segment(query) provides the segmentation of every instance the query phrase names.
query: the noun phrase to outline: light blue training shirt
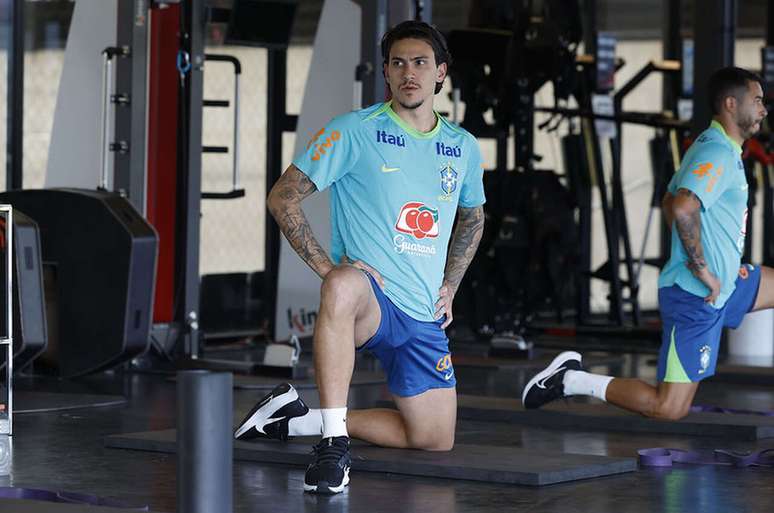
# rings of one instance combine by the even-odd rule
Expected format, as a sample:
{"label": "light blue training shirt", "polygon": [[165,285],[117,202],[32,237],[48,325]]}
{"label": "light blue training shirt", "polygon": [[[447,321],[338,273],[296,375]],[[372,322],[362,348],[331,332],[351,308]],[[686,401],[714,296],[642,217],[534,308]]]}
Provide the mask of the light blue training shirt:
{"label": "light blue training shirt", "polygon": [[[741,156],[742,148],[728,136],[720,123],[713,121],[710,126],[699,136],[686,153],[679,169],[668,184],[668,191],[674,195],[680,187],[691,191],[701,200],[701,243],[709,271],[718,278],[721,284],[721,292],[714,305],[718,309],[722,307],[733,292],[745,245],[748,195],[748,185]],[[685,291],[705,298],[709,293],[709,289],[693,275],[686,265],[688,258],[676,229],[673,224],[671,242],[671,257],[662,270],[659,279],[659,288],[676,284]]]}
{"label": "light blue training shirt", "polygon": [[361,260],[377,270],[385,280],[385,294],[402,311],[419,321],[433,321],[435,309],[443,279],[449,241],[458,207],[475,207],[484,204],[482,157],[476,140],[471,134],[436,114],[437,125],[428,133],[419,132],[401,119],[387,102],[336,117],[314,135],[305,148],[292,162],[322,191],[330,186],[330,200],[332,231],[331,257],[337,264],[345,254],[350,260]]}

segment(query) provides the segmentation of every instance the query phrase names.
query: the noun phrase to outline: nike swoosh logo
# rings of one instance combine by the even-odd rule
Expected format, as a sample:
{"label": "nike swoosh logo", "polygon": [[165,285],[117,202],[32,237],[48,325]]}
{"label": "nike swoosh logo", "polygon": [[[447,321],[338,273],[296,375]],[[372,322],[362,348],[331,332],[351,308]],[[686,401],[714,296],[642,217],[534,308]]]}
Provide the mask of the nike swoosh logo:
{"label": "nike swoosh logo", "polygon": [[401,169],[398,167],[387,167],[384,163],[381,168],[381,171],[384,173],[388,173],[398,171]]}
{"label": "nike swoosh logo", "polygon": [[555,375],[559,372],[566,369],[565,367],[561,367],[557,369],[554,372],[538,381],[536,384],[539,388],[544,389],[548,389],[545,385],[548,379],[549,379]]}
{"label": "nike swoosh logo", "polygon": [[452,378],[453,374],[453,371],[450,371],[444,375],[444,379],[448,381]]}

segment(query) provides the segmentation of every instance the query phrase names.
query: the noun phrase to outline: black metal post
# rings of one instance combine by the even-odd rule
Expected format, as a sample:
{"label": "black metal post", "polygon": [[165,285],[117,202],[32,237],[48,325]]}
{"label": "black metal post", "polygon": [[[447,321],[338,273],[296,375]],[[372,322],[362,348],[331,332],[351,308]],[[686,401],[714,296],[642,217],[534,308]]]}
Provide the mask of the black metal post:
{"label": "black metal post", "polygon": [[[629,295],[629,302],[631,306],[632,318],[635,325],[640,325],[640,316],[638,298],[638,286],[635,282],[634,260],[632,252],[626,212],[622,178],[622,153],[621,142],[623,128],[621,123],[617,122],[618,128],[617,136],[610,141],[613,168],[611,189],[612,201],[612,216],[615,250],[617,258],[620,262],[620,250],[618,246],[622,241],[624,252],[624,262],[627,272]],[[619,288],[621,283],[619,267],[612,267],[613,260],[611,258],[611,272],[618,278]],[[620,290],[617,295],[623,302],[623,296]],[[612,287],[614,281],[610,281]]]}
{"label": "black metal post", "polygon": [[578,208],[578,261],[574,278],[576,285],[575,297],[576,313],[576,324],[580,326],[588,323],[590,316],[590,288],[591,250],[592,192],[592,184],[589,159],[584,132],[577,133],[571,125],[570,132],[562,138],[562,149],[569,186]]}
{"label": "black metal post", "polygon": [[720,68],[733,65],[734,59],[735,36],[737,15],[737,0],[702,0],[694,10],[694,97],[692,128],[695,135],[706,129],[711,119],[712,115],[707,96],[707,82],[712,73]]}
{"label": "black metal post", "polygon": [[124,191],[135,208],[145,216],[146,166],[146,121],[147,48],[148,28],[149,0],[118,0],[118,6],[116,46],[129,49],[126,55],[118,57],[116,63],[116,88],[113,99],[115,105],[115,134],[109,134],[110,142],[119,144],[123,148],[113,153],[114,171],[113,189]]}
{"label": "black metal post", "polygon": [[[267,125],[266,158],[266,191],[267,195],[282,173],[282,136],[287,124],[286,107],[286,93],[287,49],[269,49],[267,59]],[[267,210],[265,222],[265,274],[266,278],[265,305],[270,337],[274,337],[279,270],[280,234],[278,225]]]}
{"label": "black metal post", "polygon": [[7,136],[6,190],[21,189],[23,184],[23,128],[24,52],[24,0],[11,0],[8,4],[10,8],[9,18],[11,22],[11,31],[8,43],[7,80]]}
{"label": "black metal post", "polygon": [[774,0],[768,0],[767,5],[766,33],[766,46],[774,46]]}
{"label": "black metal post", "polygon": [[192,358],[198,358],[200,349],[199,314],[199,299],[200,279],[199,272],[202,152],[203,78],[205,23],[203,0],[192,0],[182,4],[183,21],[181,30],[188,34],[183,43],[184,49],[190,53],[191,67],[185,77],[182,93],[181,104],[183,112],[181,116],[183,145],[181,169],[181,201],[183,230],[178,253],[178,261],[182,263],[180,273],[177,278],[183,290],[182,302],[175,314],[177,320],[184,326],[185,354]]}
{"label": "black metal post", "polygon": [[513,113],[513,121],[515,134],[514,143],[515,161],[516,169],[520,171],[533,171],[534,144],[534,92],[530,86],[530,81],[528,77],[521,77],[516,80],[515,93],[515,97],[513,101],[514,112]]}
{"label": "black metal post", "polygon": [[382,68],[383,60],[381,54],[380,43],[382,35],[386,32],[388,20],[388,0],[366,0],[361,3],[361,64],[365,64],[368,71],[363,77],[362,88],[362,105],[366,106],[386,100],[386,86],[383,76]]}
{"label": "black metal post", "polygon": [[598,24],[597,13],[598,15],[597,4],[597,0],[583,0],[582,7],[582,17],[583,33],[584,51],[586,55],[596,55],[597,42]]}
{"label": "black metal post", "polygon": [[[681,61],[682,51],[681,25],[682,15],[681,11],[682,5],[682,0],[667,0],[662,2],[663,21],[662,22],[662,55],[664,60],[676,60]],[[681,74],[665,74],[663,77],[662,100],[662,109],[676,114],[677,110],[677,100],[681,91]]]}
{"label": "black metal post", "polygon": [[608,264],[610,268],[610,305],[609,316],[618,326],[623,324],[622,292],[620,276],[620,252],[618,234],[616,228],[617,218],[612,212],[607,190],[604,171],[602,167],[603,163],[599,141],[599,137],[593,120],[586,120],[593,143],[593,152],[591,157],[595,167],[594,171],[601,202],[602,213],[608,249]]}
{"label": "black metal post", "polygon": [[[681,62],[681,67],[685,65],[683,58],[681,29],[683,0],[666,0],[662,2],[663,20],[662,24],[663,30],[662,35],[663,59],[668,60],[677,60]],[[678,102],[682,89],[682,68],[680,74],[672,74],[668,73],[663,75],[662,100],[662,110],[672,112],[676,117],[678,108]],[[671,251],[671,229],[661,222],[658,229],[659,237],[659,259],[665,262]],[[659,167],[659,171],[666,171],[667,165]],[[660,189],[660,185],[654,182],[654,190]],[[678,131],[678,140],[681,134]]]}
{"label": "black metal post", "polygon": [[[763,195],[763,245],[762,264],[768,266],[774,266],[774,171],[771,165],[763,167],[763,183],[761,184],[764,190]],[[774,0],[769,0],[767,7],[766,42],[767,47],[774,46]]]}
{"label": "black metal post", "polygon": [[[588,192],[582,196],[582,201],[579,206],[580,258],[580,263],[582,271],[579,275],[579,281],[576,305],[578,310],[577,319],[579,324],[583,324],[589,321],[591,316],[590,305],[591,286],[590,277],[591,267],[592,233],[591,192],[595,178],[594,174],[601,163],[599,156],[599,143],[593,120],[588,121],[581,119],[581,132],[584,136],[584,144],[583,149],[587,165],[585,169],[588,173],[587,177],[589,184]],[[582,7],[582,16],[584,51],[586,55],[597,56],[598,17],[597,0],[583,0]],[[584,70],[582,79],[585,83],[584,92],[584,106],[591,112],[591,98],[596,80],[596,62]],[[607,219],[608,215],[604,215],[606,232],[609,236]],[[587,137],[590,142],[590,148],[585,145]],[[606,204],[606,191],[601,191],[605,196]],[[587,149],[591,149],[590,154]]]}

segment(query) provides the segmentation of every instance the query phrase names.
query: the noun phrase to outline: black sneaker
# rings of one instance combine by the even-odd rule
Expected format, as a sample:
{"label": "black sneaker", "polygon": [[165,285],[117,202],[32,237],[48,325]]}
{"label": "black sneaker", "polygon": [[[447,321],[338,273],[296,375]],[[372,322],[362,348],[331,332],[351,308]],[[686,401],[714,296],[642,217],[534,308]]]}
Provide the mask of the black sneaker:
{"label": "black sneaker", "polygon": [[302,416],[308,413],[309,409],[301,399],[292,385],[284,383],[274,388],[269,394],[262,398],[244,418],[234,432],[234,438],[238,440],[250,440],[258,438],[269,438],[287,441],[288,437],[288,423],[291,418]]}
{"label": "black sneaker", "polygon": [[561,353],[550,363],[548,367],[534,376],[527,384],[523,390],[522,401],[525,408],[530,409],[539,408],[545,404],[564,396],[564,391],[563,378],[567,370],[583,370],[581,363],[581,355],[573,351],[566,351]]}
{"label": "black sneaker", "polygon": [[304,487],[305,491],[317,493],[333,494],[342,492],[349,482],[349,474],[351,462],[350,453],[350,440],[348,436],[323,438],[313,449],[315,460],[308,466],[305,474]]}

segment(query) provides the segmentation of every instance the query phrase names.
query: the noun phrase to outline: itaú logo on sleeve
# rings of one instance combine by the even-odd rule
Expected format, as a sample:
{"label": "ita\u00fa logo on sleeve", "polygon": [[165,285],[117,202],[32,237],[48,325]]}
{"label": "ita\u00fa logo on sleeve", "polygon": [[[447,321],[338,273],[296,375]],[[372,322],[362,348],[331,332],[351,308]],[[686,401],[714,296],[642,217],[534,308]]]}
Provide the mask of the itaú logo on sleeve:
{"label": "ita\u00fa logo on sleeve", "polygon": [[439,218],[437,209],[427,206],[420,202],[408,202],[402,207],[395,227],[400,232],[410,234],[417,239],[434,238],[438,236],[439,232],[438,220]]}

